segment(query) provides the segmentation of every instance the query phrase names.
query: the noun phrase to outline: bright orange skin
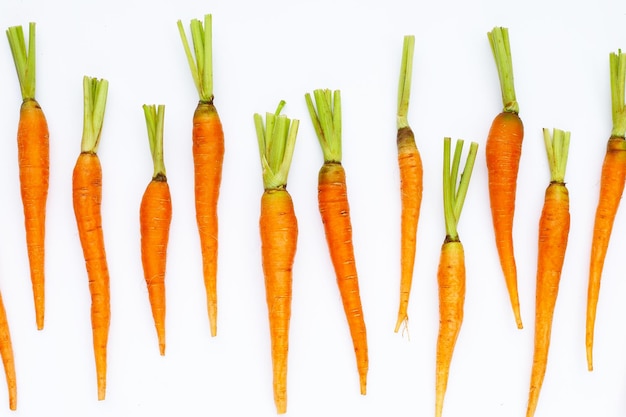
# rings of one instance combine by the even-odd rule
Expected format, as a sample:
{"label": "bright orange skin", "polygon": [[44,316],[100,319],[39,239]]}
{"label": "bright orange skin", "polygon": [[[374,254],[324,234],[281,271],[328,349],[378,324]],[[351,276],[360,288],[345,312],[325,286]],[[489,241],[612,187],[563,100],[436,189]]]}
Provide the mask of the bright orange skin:
{"label": "bright orange skin", "polygon": [[6,378],[9,396],[9,406],[11,410],[16,410],[17,404],[17,390],[16,375],[13,351],[8,321],[1,294],[0,295],[0,355],[1,355]]}
{"label": "bright orange skin", "polygon": [[352,240],[352,230],[346,184],[345,171],[340,163],[326,162],[320,170],[318,180],[318,202],[330,255],[335,271],[338,285],[354,346],[360,382],[360,388],[361,394],[365,395],[368,366],[368,350],[366,330],[360,297],[359,287]]}
{"label": "bright orange skin", "polygon": [[537,277],[534,355],[530,383],[527,417],[532,417],[536,409],[547,365],[548,355],[553,317],[567,244],[570,227],[569,198],[568,190],[563,183],[551,183],[546,191],[544,204],[539,224]]}
{"label": "bright orange skin", "polygon": [[270,328],[274,399],[278,415],[287,412],[287,379],[289,335],[289,325],[291,314],[292,286],[292,269],[296,250],[298,231],[297,221],[291,197],[285,189],[266,190],[261,199],[260,232],[262,247],[262,259],[265,282]]}
{"label": "bright orange skin", "polygon": [[618,137],[611,137],[608,142],[605,157],[602,168],[599,197],[595,218],[592,241],[587,304],[586,335],[586,348],[588,369],[593,371],[593,358],[592,358],[596,312],[599,295],[601,276],[615,217],[617,212],[624,188],[626,176],[626,139]]}
{"label": "bright orange skin", "polygon": [[91,308],[91,315],[94,352],[96,367],[98,394],[98,400],[104,400],[106,391],[107,344],[110,321],[110,302],[109,275],[105,251],[101,215],[102,177],[101,167],[98,156],[94,153],[83,152],[79,156],[74,169],[72,178],[73,190],[73,203],[80,241],[82,246],[89,282],[89,289],[92,301]]}
{"label": "bright orange skin", "polygon": [[516,322],[518,329],[523,327],[521,318],[517,282],[517,272],[515,263],[512,232],[516,197],[517,178],[524,132],[523,124],[517,113],[511,112],[502,112],[493,120],[486,143],[486,159],[488,171],[490,201],[496,244],[500,261]]}
{"label": "bright orange skin", "polygon": [[215,336],[217,332],[217,276],[218,226],[217,207],[221,182],[224,151],[224,136],[222,126],[217,111],[212,103],[199,102],[193,117],[192,146],[194,165],[196,217],[199,231],[203,266],[203,273],[207,297],[207,306],[210,324],[211,335]]}
{"label": "bright orange skin", "polygon": [[145,191],[140,206],[140,223],[142,263],[149,296],[150,304],[157,333],[160,354],[165,355],[165,314],[166,310],[165,291],[165,278],[167,251],[172,213],[172,207],[170,191],[166,178],[162,176],[154,179],[150,182]]}
{"label": "bright orange skin", "polygon": [[466,276],[463,246],[460,241],[446,241],[442,245],[438,270],[439,306],[440,318],[436,356],[436,394],[435,413],[436,417],[441,417],[442,413],[444,400],[454,348],[462,325],[464,310]]}
{"label": "bright orange skin", "polygon": [[397,141],[401,191],[401,265],[400,298],[399,308],[395,332],[399,330],[400,326],[408,319],[407,311],[412,283],[416,248],[416,237],[422,197],[423,185],[423,170],[421,158],[415,143],[413,131],[408,127],[398,129],[398,137]]}
{"label": "bright orange skin", "polygon": [[25,99],[21,106],[17,137],[20,187],[24,213],[27,248],[29,260],[35,308],[36,324],[39,330],[44,328],[45,295],[44,250],[46,206],[49,182],[49,133],[46,119],[40,105],[33,99]]}

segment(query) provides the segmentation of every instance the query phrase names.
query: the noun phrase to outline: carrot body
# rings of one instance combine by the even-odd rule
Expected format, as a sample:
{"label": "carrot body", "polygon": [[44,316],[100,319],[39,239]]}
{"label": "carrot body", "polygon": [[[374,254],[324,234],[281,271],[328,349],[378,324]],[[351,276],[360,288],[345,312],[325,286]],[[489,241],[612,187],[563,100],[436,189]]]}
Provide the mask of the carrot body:
{"label": "carrot body", "polygon": [[264,191],[261,201],[260,232],[262,247],[262,257],[269,317],[273,371],[273,381],[274,399],[278,414],[285,414],[287,407],[287,359],[289,340],[289,325],[291,314],[292,286],[292,268],[296,251],[298,228],[292,200],[288,192],[284,189]]}
{"label": "carrot body", "polygon": [[217,332],[217,274],[218,240],[218,226],[217,207],[221,182],[224,151],[224,136],[222,126],[217,111],[212,103],[199,102],[193,117],[193,129],[192,133],[193,143],[196,218],[200,237],[204,280],[206,291],[208,312],[210,323],[211,335],[215,336]]}
{"label": "carrot body", "polygon": [[341,296],[355,351],[360,383],[361,394],[366,394],[366,383],[368,368],[368,349],[365,324],[360,297],[358,279],[352,241],[352,230],[346,184],[345,171],[340,163],[325,162],[319,173],[318,194],[319,208],[321,215],[332,263],[334,267]]}
{"label": "carrot body", "polygon": [[17,389],[15,365],[11,339],[8,321],[1,294],[0,295],[0,355],[1,355],[6,378],[9,396],[9,406],[11,410],[16,410],[17,404]]}
{"label": "carrot body", "polygon": [[497,249],[507,288],[518,328],[522,328],[517,282],[517,273],[515,261],[512,234],[516,195],[517,178],[524,131],[522,122],[517,113],[513,112],[502,112],[493,120],[486,143],[486,158],[488,174],[490,202]]}
{"label": "carrot body", "polygon": [[97,376],[98,400],[104,400],[106,390],[107,344],[110,319],[110,306],[109,275],[105,252],[101,216],[102,174],[99,158],[96,153],[81,152],[74,167],[72,180],[73,184],[73,205],[89,280],[89,289],[91,296],[91,318],[93,334],[93,342]]}

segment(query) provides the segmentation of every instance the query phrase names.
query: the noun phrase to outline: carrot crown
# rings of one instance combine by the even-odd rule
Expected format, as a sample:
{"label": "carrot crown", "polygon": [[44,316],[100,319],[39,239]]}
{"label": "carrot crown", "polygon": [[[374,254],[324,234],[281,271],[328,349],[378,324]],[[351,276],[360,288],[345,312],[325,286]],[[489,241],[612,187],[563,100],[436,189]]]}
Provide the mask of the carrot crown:
{"label": "carrot crown", "polygon": [[106,104],[108,88],[108,81],[104,79],[99,79],[84,76],[83,82],[84,96],[84,114],[83,133],[81,143],[81,152],[92,153],[96,153],[99,143],[103,122]]}
{"label": "carrot crown", "polygon": [[570,132],[557,129],[553,129],[553,135],[551,136],[548,129],[544,128],[543,131],[544,138],[550,171],[551,183],[564,183],[565,174],[568,156],[570,137]]}
{"label": "carrot crown", "polygon": [[626,62],[626,55],[619,50],[617,54],[612,52],[610,55],[610,68],[611,90],[612,112],[612,119],[613,123],[612,136],[622,138],[626,136],[626,119],[625,96]]}
{"label": "carrot crown", "polygon": [[295,144],[299,123],[297,119],[291,120],[280,113],[286,102],[281,100],[275,113],[266,113],[265,127],[263,123],[261,114],[254,114],[254,120],[257,136],[260,156],[263,173],[263,182],[265,190],[286,188],[287,180]]}
{"label": "carrot crown", "polygon": [[194,82],[201,102],[209,103],[213,101],[213,81],[212,58],[212,15],[208,14],[204,16],[204,25],[200,20],[196,19],[191,20],[190,28],[193,45],[193,54],[191,50],[181,21],[179,19],[177,24]]}
{"label": "carrot crown", "polygon": [[411,84],[414,43],[415,39],[413,35],[406,35],[404,38],[402,58],[398,91],[397,129],[400,129],[409,126],[407,117],[408,112]]}
{"label": "carrot crown", "polygon": [[143,107],[148,132],[149,144],[154,166],[153,179],[166,180],[166,173],[163,154],[163,134],[165,105],[148,105],[144,104]]}
{"label": "carrot crown", "polygon": [[317,137],[322,148],[325,163],[341,163],[342,156],[341,131],[341,105],[340,90],[335,90],[333,94],[330,89],[314,89],[315,106],[308,92],[305,96],[307,105]]}
{"label": "carrot crown", "polygon": [[508,28],[499,27],[495,27],[492,31],[487,33],[496,65],[500,83],[503,106],[503,111],[510,112],[519,113],[519,106],[516,100],[511,53],[510,48],[508,32]]}
{"label": "carrot crown", "polygon": [[457,140],[452,165],[450,163],[451,139],[447,136],[444,140],[443,183],[444,214],[446,231],[446,241],[459,241],[457,229],[458,223],[463,206],[477,153],[478,144],[474,142],[470,143],[470,148],[467,156],[465,166],[459,180],[458,174],[463,146],[463,140]]}
{"label": "carrot crown", "polygon": [[36,61],[35,46],[35,23],[30,21],[29,28],[28,50],[27,49],[23,30],[21,26],[9,27],[6,31],[17,73],[23,100],[31,99],[35,99],[35,89],[36,85],[35,76]]}

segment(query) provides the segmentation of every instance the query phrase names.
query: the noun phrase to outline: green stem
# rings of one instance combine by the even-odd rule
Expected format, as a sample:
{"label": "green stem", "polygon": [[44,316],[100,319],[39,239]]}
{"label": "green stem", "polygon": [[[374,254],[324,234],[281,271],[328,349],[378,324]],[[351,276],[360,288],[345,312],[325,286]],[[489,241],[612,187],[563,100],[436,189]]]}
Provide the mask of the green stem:
{"label": "green stem", "polygon": [[177,20],[177,25],[194,82],[199,95],[200,102],[209,103],[213,102],[212,39],[212,15],[208,14],[204,16],[204,26],[201,20],[195,19],[191,20],[190,25],[190,29],[193,46],[193,52],[192,52],[183,26],[181,20]]}
{"label": "green stem", "polygon": [[400,129],[409,126],[408,121],[408,112],[411,86],[412,70],[414,46],[415,39],[413,35],[406,35],[404,38],[400,77],[398,91],[398,101],[397,124],[397,128]]}
{"label": "green stem", "polygon": [[557,129],[553,129],[553,133],[552,138],[548,129],[544,128],[543,131],[545,145],[550,169],[550,181],[554,183],[564,183],[565,174],[568,157],[568,153],[570,140],[570,132]]}
{"label": "green stem", "polygon": [[83,133],[81,143],[81,152],[96,153],[99,143],[103,122],[106,104],[108,88],[108,81],[104,79],[98,79],[85,76],[83,80],[84,98],[84,116]]}
{"label": "green stem", "polygon": [[21,26],[9,27],[6,32],[17,73],[22,97],[24,101],[30,99],[35,99],[36,76],[36,61],[35,22],[29,22],[29,31],[28,50],[26,46],[23,30]]}
{"label": "green stem", "polygon": [[315,105],[314,105],[309,93],[305,94],[305,98],[309,113],[320,144],[322,148],[325,163],[341,163],[342,153],[341,101],[339,89],[332,92],[328,89],[318,89],[314,91]]}
{"label": "green stem", "polygon": [[503,111],[508,112],[519,113],[519,106],[516,100],[511,53],[508,32],[508,28],[499,27],[495,27],[492,31],[488,33],[488,37],[497,68],[501,89],[503,107]]}
{"label": "green stem", "polygon": [[163,139],[164,119],[165,105],[148,105],[144,104],[143,107],[148,133],[149,142],[153,163],[154,170],[153,175],[153,179],[159,179],[164,180],[166,177],[166,172],[164,163],[163,146]]}
{"label": "green stem", "polygon": [[617,54],[612,52],[610,55],[610,71],[611,91],[612,113],[613,128],[612,129],[612,136],[624,138],[626,135],[626,117],[625,100],[626,66],[626,55],[619,50]]}

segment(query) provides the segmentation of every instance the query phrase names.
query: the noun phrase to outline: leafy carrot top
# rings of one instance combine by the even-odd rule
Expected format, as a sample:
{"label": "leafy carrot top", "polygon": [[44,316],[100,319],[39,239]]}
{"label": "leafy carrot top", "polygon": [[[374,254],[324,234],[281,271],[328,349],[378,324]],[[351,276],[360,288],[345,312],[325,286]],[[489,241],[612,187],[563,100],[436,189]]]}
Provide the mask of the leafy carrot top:
{"label": "leafy carrot top", "polygon": [[99,143],[103,122],[106,104],[108,88],[108,81],[104,79],[98,79],[85,76],[83,80],[84,98],[84,114],[83,133],[81,143],[81,152],[88,153],[96,153]]}
{"label": "leafy carrot top", "polygon": [[180,35],[185,51],[194,82],[199,95],[200,101],[204,103],[211,103],[213,100],[213,81],[212,58],[212,15],[208,14],[204,16],[204,26],[200,20],[196,19],[191,20],[190,27],[194,51],[192,54],[182,23],[179,19],[177,23]]}
{"label": "leafy carrot top", "polygon": [[406,35],[404,38],[400,78],[398,92],[397,128],[400,129],[409,126],[407,117],[408,113],[409,102],[411,86],[412,67],[414,47],[414,43],[415,39],[413,35]]}
{"label": "leafy carrot top", "polygon": [[341,105],[340,90],[335,90],[333,94],[329,89],[314,89],[315,107],[309,93],[305,95],[307,106],[319,141],[322,148],[325,163],[341,163],[342,155],[342,148]]}
{"label": "leafy carrot top", "polygon": [[23,101],[24,100],[35,98],[35,89],[36,85],[35,74],[36,63],[35,44],[35,22],[29,22],[29,33],[28,50],[26,45],[22,26],[17,26],[9,27],[6,31],[18,77]]}
{"label": "leafy carrot top", "polygon": [[164,180],[166,177],[166,173],[163,154],[163,134],[165,105],[143,105],[147,128],[151,154],[152,156],[154,168],[153,179],[159,179]]}
{"label": "leafy carrot top", "polygon": [[508,112],[519,113],[519,106],[516,100],[511,53],[510,48],[508,32],[508,28],[499,27],[495,27],[488,35],[489,40],[494,58],[496,62],[497,69],[500,82],[503,105],[503,111]]}
{"label": "leafy carrot top", "polygon": [[626,69],[626,55],[619,50],[617,54],[612,52],[610,55],[610,69],[611,91],[612,113],[612,121],[613,123],[612,136],[625,138],[626,134],[626,118],[625,95]]}
{"label": "leafy carrot top", "polygon": [[544,139],[550,170],[551,183],[564,183],[565,172],[567,163],[570,138],[570,133],[559,129],[554,129],[552,137],[551,136],[549,130],[544,128],[543,131]]}

